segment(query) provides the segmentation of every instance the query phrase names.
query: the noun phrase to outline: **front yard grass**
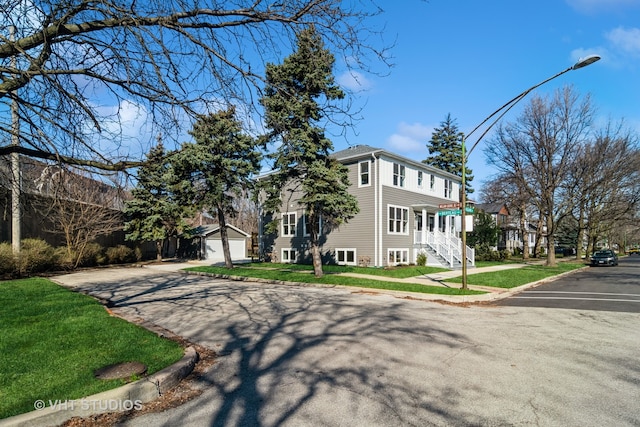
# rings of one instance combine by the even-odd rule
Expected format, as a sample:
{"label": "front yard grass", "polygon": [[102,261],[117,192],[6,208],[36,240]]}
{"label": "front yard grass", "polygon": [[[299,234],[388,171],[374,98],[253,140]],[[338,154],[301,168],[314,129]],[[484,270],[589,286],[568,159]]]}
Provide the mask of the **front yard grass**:
{"label": "front yard grass", "polygon": [[[283,281],[314,284],[326,284],[388,290],[447,295],[475,295],[484,293],[479,291],[424,285],[417,283],[409,283],[389,281],[384,281],[384,275],[389,273],[389,277],[412,277],[427,273],[446,270],[427,267],[406,267],[385,270],[381,269],[334,266],[323,266],[323,270],[326,274],[321,278],[316,278],[312,272],[312,266],[296,264],[280,264],[266,263],[264,264],[253,264],[249,267],[236,267],[230,270],[224,267],[210,266],[193,267],[185,270],[227,276],[250,277],[278,281]],[[338,272],[347,272],[365,274],[382,276],[380,280],[373,280],[369,278],[352,277],[339,275]],[[407,269],[399,275],[394,276],[397,272]]]}
{"label": "front yard grass", "polygon": [[[530,265],[520,268],[511,269],[492,272],[479,273],[475,274],[471,273],[467,275],[467,281],[468,285],[487,286],[501,288],[512,288],[577,269],[585,266],[584,262],[564,262],[558,263],[557,267],[547,267],[543,265]],[[447,279],[447,282],[454,283],[462,283],[462,279],[458,277]]]}
{"label": "front yard grass", "polygon": [[146,365],[148,374],[154,373],[179,360],[183,355],[183,349],[177,343],[161,338],[141,327],[109,315],[99,303],[90,297],[71,291],[43,278],[24,279],[0,282],[0,395],[0,419],[34,410],[34,401],[42,399],[48,407],[50,402],[77,399],[124,385],[124,380],[99,380],[94,377],[94,371],[105,366],[122,362],[137,361]]}
{"label": "front yard grass", "polygon": [[[353,273],[378,276],[397,278],[407,278],[444,271],[448,271],[447,269],[434,267],[422,266],[402,266],[387,268],[380,268],[334,265],[323,265],[323,271],[326,273]],[[272,269],[276,268],[299,271],[313,271],[313,266],[305,264],[263,263],[242,264],[242,267],[265,269]]]}

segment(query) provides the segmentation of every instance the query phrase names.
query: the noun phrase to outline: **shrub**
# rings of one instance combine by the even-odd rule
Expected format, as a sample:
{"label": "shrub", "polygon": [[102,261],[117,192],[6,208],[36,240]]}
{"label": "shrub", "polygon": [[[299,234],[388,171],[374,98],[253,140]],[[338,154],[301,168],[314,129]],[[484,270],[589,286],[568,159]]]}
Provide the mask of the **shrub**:
{"label": "shrub", "polygon": [[103,248],[99,243],[91,242],[93,243],[88,243],[83,252],[78,265],[81,266],[93,266],[103,264],[105,264],[107,259],[105,257]]}
{"label": "shrub", "polygon": [[0,243],[0,275],[10,274],[14,272],[16,266],[16,262],[11,244],[7,243]]}
{"label": "shrub", "polygon": [[136,255],[132,249],[124,245],[119,245],[115,247],[111,247],[107,249],[105,254],[107,263],[112,264],[118,264],[123,263],[132,262],[136,260]]}
{"label": "shrub", "polygon": [[43,240],[39,239],[24,239],[21,243],[22,247],[16,265],[19,275],[29,275],[35,273],[47,271],[56,265],[56,255],[53,247]]}
{"label": "shrub", "polygon": [[419,252],[417,256],[416,261],[417,266],[426,266],[427,260],[427,254],[424,252]]}

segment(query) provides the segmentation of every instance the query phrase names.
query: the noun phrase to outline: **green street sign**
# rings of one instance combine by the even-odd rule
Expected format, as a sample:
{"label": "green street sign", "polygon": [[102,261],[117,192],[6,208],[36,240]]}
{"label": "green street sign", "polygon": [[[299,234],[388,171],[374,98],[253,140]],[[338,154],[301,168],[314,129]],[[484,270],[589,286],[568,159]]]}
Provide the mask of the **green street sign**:
{"label": "green street sign", "polygon": [[[440,211],[437,213],[441,216],[454,216],[461,215],[461,209],[454,209],[452,210],[448,210]],[[473,214],[474,212],[474,208],[470,207],[466,207],[465,211],[469,214]]]}

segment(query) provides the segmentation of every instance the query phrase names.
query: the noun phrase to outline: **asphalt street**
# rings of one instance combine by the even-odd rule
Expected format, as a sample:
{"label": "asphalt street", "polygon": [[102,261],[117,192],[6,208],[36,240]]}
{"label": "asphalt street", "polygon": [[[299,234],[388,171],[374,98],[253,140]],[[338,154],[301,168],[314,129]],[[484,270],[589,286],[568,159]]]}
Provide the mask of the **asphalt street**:
{"label": "asphalt street", "polygon": [[640,256],[636,255],[620,258],[618,266],[605,266],[591,267],[515,295],[507,299],[499,301],[496,305],[510,306],[559,308],[621,312],[640,313]]}
{"label": "asphalt street", "polygon": [[219,360],[198,386],[205,390],[199,397],[171,410],[129,419],[127,426],[474,426],[530,425],[543,426],[639,426],[638,402],[640,397],[640,316],[630,312],[476,305],[466,307],[400,298],[374,292],[356,293],[349,289],[282,286],[230,281],[141,269],[110,270],[107,274],[83,272],[57,277],[57,281],[111,301],[117,311],[131,318],[143,318],[219,353]]}

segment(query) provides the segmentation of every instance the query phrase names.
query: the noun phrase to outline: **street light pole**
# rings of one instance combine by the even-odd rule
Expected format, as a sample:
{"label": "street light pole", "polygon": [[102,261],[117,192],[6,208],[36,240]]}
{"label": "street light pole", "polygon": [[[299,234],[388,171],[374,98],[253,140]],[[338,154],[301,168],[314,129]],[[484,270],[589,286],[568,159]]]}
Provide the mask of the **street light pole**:
{"label": "street light pole", "polygon": [[[529,88],[510,100],[487,117],[468,134],[463,137],[461,144],[461,162],[462,166],[461,179],[461,242],[462,246],[461,250],[462,268],[462,289],[468,289],[467,283],[466,234],[466,205],[467,201],[466,196],[466,164],[468,157],[482,139],[497,122],[514,106],[531,92],[537,88],[572,70],[583,68],[601,59],[600,55],[590,55],[579,60],[572,66],[556,74]],[[485,130],[472,146],[468,153],[466,150],[466,139],[497,114],[498,116]]]}

